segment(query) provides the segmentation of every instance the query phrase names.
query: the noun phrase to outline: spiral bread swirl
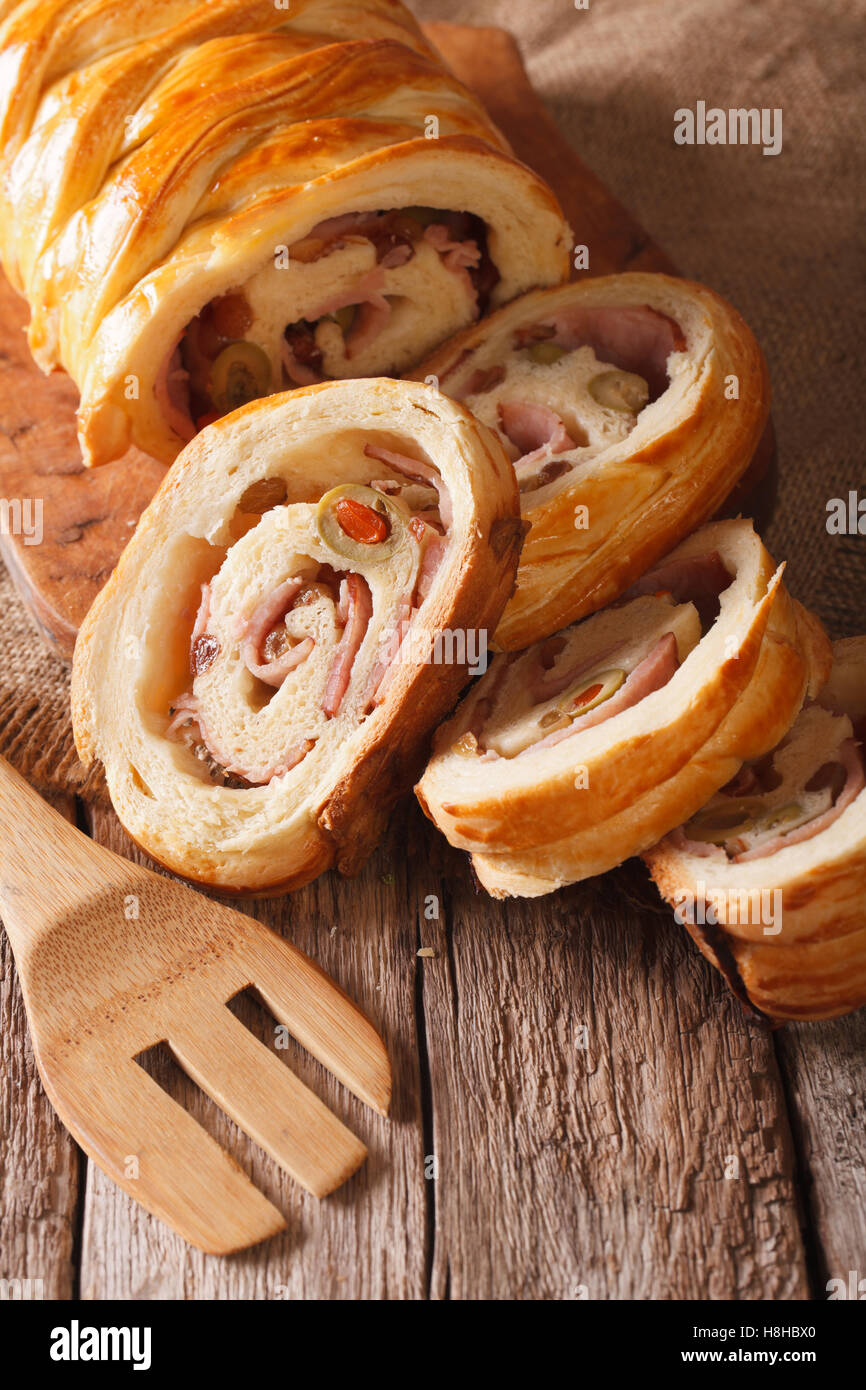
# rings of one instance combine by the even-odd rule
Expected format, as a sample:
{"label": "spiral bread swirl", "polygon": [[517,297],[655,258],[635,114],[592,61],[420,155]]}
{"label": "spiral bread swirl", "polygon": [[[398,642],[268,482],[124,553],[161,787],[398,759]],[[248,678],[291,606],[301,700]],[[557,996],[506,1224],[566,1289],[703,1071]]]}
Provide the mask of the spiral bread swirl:
{"label": "spiral bread swirl", "polygon": [[435,375],[443,391],[467,404],[482,421],[499,432],[514,464],[521,490],[523,516],[532,525],[521,558],[517,588],[496,634],[497,646],[519,649],[612,602],[645,570],[718,510],[746,469],[758,445],[768,415],[769,387],[766,365],[753,335],[733,308],[706,287],[660,274],[631,273],[596,278],[524,295],[444,345],[409,375],[421,379]]}
{"label": "spiral bread swirl", "polygon": [[346,874],[357,870],[377,839],[394,801],[419,773],[429,729],[450,709],[511,591],[523,529],[513,473],[497,439],[459,406],[424,386],[382,380],[322,384],[251,404],[200,434],[171,469],[79,634],[73,669],[73,714],[77,745],[83,760],[102,759],[114,807],[128,830],[150,854],[185,876],[233,890],[261,891],[296,887],[334,863]]}
{"label": "spiral bread swirl", "polygon": [[131,443],[168,463],[202,425],[250,398],[324,379],[402,371],[489,306],[567,276],[570,233],[548,186],[515,159],[479,104],[436,57],[407,10],[390,0],[294,0],[287,10],[268,0],[130,0],[29,0],[6,8],[0,31],[0,247],[5,270],[31,303],[30,346],[42,369],[65,368],[80,387],[79,438],[87,464],[119,457]]}
{"label": "spiral bread swirl", "polygon": [[866,636],[834,643],[832,675],[815,702],[808,703],[787,735],[767,757],[748,764],[687,823],[680,826],[644,855],[662,895],[671,903],[704,954],[721,970],[739,996],[773,1019],[818,1019],[836,1016],[866,1004],[866,773],[863,756],[866,739]]}
{"label": "spiral bread swirl", "polygon": [[818,690],[829,669],[829,644],[819,624],[786,593],[778,570],[747,521],[715,523],[697,532],[640,581],[622,602],[521,653],[501,653],[436,736],[434,754],[416,789],[421,806],[454,845],[470,851],[478,878],[493,896],[536,896],[599,873],[648,848],[725,784],[744,760],[766,754],[791,726],[806,693]]}

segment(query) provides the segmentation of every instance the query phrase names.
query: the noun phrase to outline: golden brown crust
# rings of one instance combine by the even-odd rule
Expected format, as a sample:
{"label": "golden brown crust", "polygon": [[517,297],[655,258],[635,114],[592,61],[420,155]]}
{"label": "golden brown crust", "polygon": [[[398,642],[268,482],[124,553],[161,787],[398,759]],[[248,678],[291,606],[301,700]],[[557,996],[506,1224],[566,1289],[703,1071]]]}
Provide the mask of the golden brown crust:
{"label": "golden brown crust", "polygon": [[[444,209],[473,212],[487,222],[491,254],[502,275],[493,302],[567,276],[570,235],[553,194],[537,176],[516,160],[476,99],[446,69],[406,10],[392,0],[296,0],[285,10],[266,0],[136,0],[128,5],[52,0],[16,5],[0,28],[6,90],[0,97],[0,249],[7,273],[31,303],[30,346],[43,369],[64,366],[81,389],[80,440],[88,464],[116,458],[132,443],[168,463],[184,443],[159,405],[160,367],[187,324],[213,299],[243,288],[271,270],[278,247],[300,242],[319,221],[354,212],[396,209],[428,200],[433,188]],[[437,341],[432,301],[409,314],[393,361],[343,376],[402,369]],[[472,318],[444,317],[440,337]],[[302,289],[307,271],[300,263],[288,272]],[[276,283],[294,305],[294,288],[285,277]],[[429,117],[437,118],[439,138],[427,138]]]}
{"label": "golden brown crust", "polygon": [[[470,850],[479,880],[494,896],[533,896],[604,871],[657,841],[662,824],[671,829],[732,777],[741,763],[771,749],[792,724],[808,687],[827,676],[829,645],[812,621],[801,623],[800,610],[781,585],[781,575],[747,522],[724,522],[704,528],[672,554],[671,561],[717,552],[734,581],[723,596],[720,616],[664,687],[609,721],[548,748],[490,760],[461,754],[461,743],[491,699],[510,661],[530,679],[537,650],[498,659],[437,735],[434,754],[416,791],[424,810],[454,845]],[[623,634],[631,633],[630,605],[589,620],[575,631],[591,644],[594,623],[620,620]],[[497,717],[508,725],[508,710]]]}
{"label": "golden brown crust", "polygon": [[[448,342],[409,375],[417,379],[437,376],[442,388],[462,399],[478,363],[515,360],[514,333],[571,309],[647,306],[677,322],[685,337],[685,349],[671,360],[669,389],[643,413],[629,436],[582,459],[569,477],[522,498],[523,514],[532,525],[521,559],[517,588],[496,634],[497,646],[517,650],[614,601],[636,578],[718,510],[748,466],[763,431],[769,411],[769,382],[766,364],[755,339],[737,311],[707,287],[662,275],[632,273],[596,278],[524,296]],[[588,526],[581,529],[575,525],[576,507],[587,508]],[[574,408],[579,418],[583,404],[577,398]]]}
{"label": "golden brown crust", "polygon": [[[643,855],[662,896],[677,909],[701,950],[748,1002],[774,1020],[831,1018],[866,1004],[866,792],[861,792],[836,821],[818,835],[748,862],[730,861],[722,851],[700,856],[670,835]],[[866,637],[836,642],[832,674],[818,697],[821,705],[858,723],[866,709]],[[789,746],[805,740],[807,710],[788,735]],[[686,909],[694,904],[693,916],[705,918],[710,907],[716,922],[690,921]]]}
{"label": "golden brown crust", "polygon": [[[84,763],[101,758],[115,809],[132,836],[154,857],[185,877],[233,891],[275,892],[299,886],[333,864],[346,874],[357,872],[376,840],[395,800],[410,787],[423,762],[428,731],[449,710],[466,679],[471,634],[493,629],[513,584],[523,530],[512,471],[497,441],[462,408],[420,385],[374,380],[320,385],[252,404],[203,431],[173,466],[80,631],[73,669],[72,707],[77,746]],[[318,556],[313,503],[335,483],[403,476],[364,454],[365,443],[404,450],[413,458],[432,461],[448,488],[453,514],[443,559],[389,669],[382,701],[365,717],[367,682],[416,573],[409,547],[405,580],[381,565],[369,576],[374,610],[340,711],[317,732],[315,749],[288,775],[247,789],[214,785],[189,753],[166,736],[169,714],[189,684],[188,650],[202,582],[244,598],[233,610],[221,597],[229,662],[234,617],[243,616],[287,577],[279,567],[302,562],[280,558],[286,553]],[[237,527],[239,497],[264,478],[285,482],[286,500]],[[274,726],[280,753],[291,745],[294,712],[306,699],[315,717],[320,695],[298,688]],[[445,633],[463,634],[466,642],[427,660],[425,642]],[[246,699],[247,677],[241,664],[230,668],[232,701]],[[324,636],[322,661],[331,661]]]}

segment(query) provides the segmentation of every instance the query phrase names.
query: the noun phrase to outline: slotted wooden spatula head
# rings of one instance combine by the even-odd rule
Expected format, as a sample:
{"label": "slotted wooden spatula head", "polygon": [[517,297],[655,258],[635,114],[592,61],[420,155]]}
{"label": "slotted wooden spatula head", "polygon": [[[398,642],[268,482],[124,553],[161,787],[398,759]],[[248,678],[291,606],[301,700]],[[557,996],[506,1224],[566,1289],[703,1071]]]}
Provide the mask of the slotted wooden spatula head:
{"label": "slotted wooden spatula head", "polygon": [[113,854],[72,828],[0,758],[0,811],[6,823],[0,855],[0,909],[18,965],[39,1070],[51,1101],[82,1148],[123,1190],[197,1246],[211,1253],[227,1253],[261,1241],[285,1227],[284,1218],[204,1129],[152,1079],[134,1058],[163,1042],[194,1081],[297,1181],[320,1198],[338,1186],[365,1160],[366,1148],[280,1060],[251,1034],[226,1006],[231,997],[252,986],[277,1020],[352,1092],[382,1115],[389,1109],[391,1077],[387,1053],[376,1030],[342,990],[308,958],[256,921]]}

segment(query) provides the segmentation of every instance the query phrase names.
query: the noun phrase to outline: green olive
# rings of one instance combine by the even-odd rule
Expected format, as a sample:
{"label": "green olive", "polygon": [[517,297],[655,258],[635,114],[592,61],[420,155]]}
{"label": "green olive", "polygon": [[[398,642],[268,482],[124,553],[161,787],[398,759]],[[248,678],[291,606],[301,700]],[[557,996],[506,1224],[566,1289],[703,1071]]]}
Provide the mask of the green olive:
{"label": "green olive", "polygon": [[589,675],[583,675],[565,692],[556,705],[539,719],[539,727],[548,730],[566,727],[571,722],[596,708],[614,695],[625,682],[627,672],[618,668],[611,668]]}
{"label": "green olive", "polygon": [[549,365],[556,362],[566,355],[567,350],[549,341],[540,341],[529,346],[526,350],[528,355],[534,363],[544,365]]}
{"label": "green olive", "polygon": [[686,827],[687,838],[720,845],[751,832],[768,833],[786,826],[791,826],[806,814],[799,803],[792,803],[770,811],[763,810],[763,804],[758,797],[724,805],[715,804],[698,813]]}
{"label": "green olive", "polygon": [[241,340],[231,343],[222,350],[215,360],[211,369],[210,390],[215,407],[225,414],[250,401],[269,394],[271,387],[271,368],[269,359],[261,347],[253,343]]}
{"label": "green olive", "polygon": [[582,676],[577,684],[567,691],[559,705],[572,720],[594,709],[613,696],[625,682],[627,672],[618,668],[611,668],[588,676]]}
{"label": "green olive", "polygon": [[649,389],[647,381],[637,374],[616,370],[611,370],[599,374],[588,382],[588,391],[595,401],[604,408],[637,415],[647,403],[649,398]]}
{"label": "green olive", "polygon": [[720,845],[740,834],[746,833],[755,827],[759,804],[755,800],[735,802],[723,805],[713,805],[699,812],[687,825],[686,833],[689,839]]}
{"label": "green olive", "polygon": [[380,561],[390,558],[404,541],[408,532],[406,518],[394,501],[374,489],[358,484],[344,484],[332,489],[321,498],[316,511],[316,526],[320,537],[329,547],[340,555],[356,561]]}
{"label": "green olive", "polygon": [[353,326],[357,312],[357,305],[349,305],[337,310],[334,314],[330,316],[340,327],[345,337]]}
{"label": "green olive", "polygon": [[556,728],[566,727],[568,721],[560,709],[554,708],[547,711],[538,721],[539,727],[546,731]]}

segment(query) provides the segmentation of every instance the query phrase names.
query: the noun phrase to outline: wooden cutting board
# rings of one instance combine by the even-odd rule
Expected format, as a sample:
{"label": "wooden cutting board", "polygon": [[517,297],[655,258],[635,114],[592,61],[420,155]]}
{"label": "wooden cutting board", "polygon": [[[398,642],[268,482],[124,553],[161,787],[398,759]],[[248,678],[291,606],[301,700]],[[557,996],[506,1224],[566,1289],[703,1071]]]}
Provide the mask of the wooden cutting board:
{"label": "wooden cutting board", "polygon": [[[0,276],[0,499],[42,499],[44,535],[40,544],[27,544],[24,536],[0,534],[0,552],[45,637],[64,655],[71,654],[76,632],[91,603],[110,574],[141,513],[164,475],[164,467],[135,449],[105,467],[87,471],[82,464],[75,431],[76,387],[62,371],[45,378],[30,358],[24,334],[28,317],[27,305]],[[589,247],[589,274],[598,275],[625,270],[674,271],[670,260],[566,142],[532,90],[514,39],[504,30],[438,23],[425,28],[456,74],[477,93],[520,157],[544,177],[557,193],[578,242]],[[728,509],[750,511],[759,520],[770,504],[775,466],[773,431],[769,431],[752,466],[730,502]]]}

